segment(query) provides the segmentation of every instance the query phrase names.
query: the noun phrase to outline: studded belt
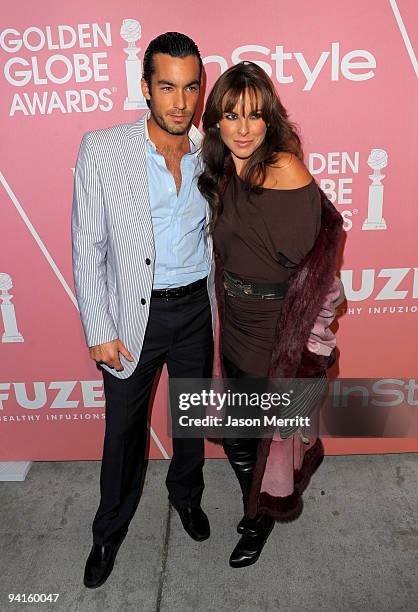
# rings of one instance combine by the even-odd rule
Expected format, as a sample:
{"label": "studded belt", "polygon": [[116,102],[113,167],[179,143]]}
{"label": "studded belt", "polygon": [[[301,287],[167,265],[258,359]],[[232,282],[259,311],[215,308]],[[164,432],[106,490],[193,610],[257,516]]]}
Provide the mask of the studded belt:
{"label": "studded belt", "polygon": [[286,295],[288,284],[287,282],[273,283],[265,283],[241,278],[224,270],[223,284],[228,295],[232,297],[238,297],[258,299],[283,299]]}

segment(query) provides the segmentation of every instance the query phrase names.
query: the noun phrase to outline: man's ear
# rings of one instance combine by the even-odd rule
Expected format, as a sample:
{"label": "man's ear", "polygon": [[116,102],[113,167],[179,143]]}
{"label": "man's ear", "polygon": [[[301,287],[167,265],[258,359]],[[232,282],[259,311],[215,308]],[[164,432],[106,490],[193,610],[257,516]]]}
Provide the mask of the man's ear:
{"label": "man's ear", "polygon": [[143,77],[141,80],[141,87],[142,93],[144,97],[146,100],[150,100],[151,96],[149,90],[148,85],[145,79]]}

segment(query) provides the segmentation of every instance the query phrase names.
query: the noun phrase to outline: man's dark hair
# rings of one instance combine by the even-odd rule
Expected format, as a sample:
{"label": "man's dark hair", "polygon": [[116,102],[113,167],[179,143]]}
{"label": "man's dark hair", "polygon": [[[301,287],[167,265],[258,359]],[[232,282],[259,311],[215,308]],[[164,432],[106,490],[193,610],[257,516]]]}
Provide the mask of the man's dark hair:
{"label": "man's dark hair", "polygon": [[153,60],[153,56],[158,53],[168,54],[172,57],[183,58],[190,56],[196,56],[199,63],[199,80],[201,79],[202,69],[202,61],[199,50],[195,42],[190,38],[184,34],[176,32],[166,32],[153,39],[149,44],[144,54],[143,67],[143,77],[147,83],[150,92],[151,90],[151,78],[154,71]]}

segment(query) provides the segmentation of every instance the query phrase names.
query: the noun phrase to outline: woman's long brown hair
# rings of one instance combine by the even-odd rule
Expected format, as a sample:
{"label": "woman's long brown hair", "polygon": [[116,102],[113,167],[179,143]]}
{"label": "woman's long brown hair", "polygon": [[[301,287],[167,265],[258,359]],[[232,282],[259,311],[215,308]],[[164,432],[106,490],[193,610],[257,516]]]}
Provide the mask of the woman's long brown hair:
{"label": "woman's long brown hair", "polygon": [[276,163],[278,152],[290,152],[296,155],[299,159],[303,158],[301,143],[296,125],[289,120],[287,112],[280,100],[271,80],[262,68],[251,62],[242,62],[226,70],[215,83],[208,97],[202,120],[205,133],[202,144],[202,155],[204,170],[198,181],[199,190],[209,203],[212,213],[212,218],[208,228],[212,232],[219,216],[222,212],[222,196],[229,179],[234,171],[234,166],[230,152],[221,139],[220,131],[216,124],[222,119],[225,112],[232,112],[240,100],[243,108],[245,103],[245,96],[249,95],[254,106],[261,101],[261,115],[267,127],[265,138],[248,160],[241,178],[244,182],[246,189],[257,191],[264,183],[268,166]]}

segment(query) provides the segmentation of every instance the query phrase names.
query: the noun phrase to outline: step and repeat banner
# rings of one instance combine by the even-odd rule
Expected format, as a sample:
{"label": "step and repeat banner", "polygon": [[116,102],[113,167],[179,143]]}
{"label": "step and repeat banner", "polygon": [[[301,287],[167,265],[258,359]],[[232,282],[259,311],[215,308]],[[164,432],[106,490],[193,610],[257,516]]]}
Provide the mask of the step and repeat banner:
{"label": "step and repeat banner", "polygon": [[[413,406],[416,402],[412,389],[416,379],[416,336],[418,313],[416,122],[418,103],[418,4],[413,0],[294,1],[261,0],[255,4],[245,0],[212,0],[207,6],[187,0],[169,1],[100,0],[63,2],[56,0],[3,2],[0,27],[0,120],[1,138],[0,169],[0,460],[36,460],[99,459],[104,431],[104,400],[101,374],[88,355],[79,318],[72,277],[70,220],[74,169],[80,141],[84,132],[138,119],[147,110],[140,88],[143,52],[151,39],[166,31],[181,31],[192,37],[199,46],[206,69],[206,96],[217,77],[231,65],[243,60],[255,61],[270,75],[291,117],[301,128],[307,167],[344,217],[345,243],[340,272],[347,298],[338,313],[339,377],[397,379],[398,391]],[[417,439],[324,439],[327,453],[387,452],[418,451]],[[150,429],[150,457],[167,458],[172,450],[166,420],[166,377],[164,372],[157,390]],[[220,448],[207,444],[207,456],[222,456]]]}

